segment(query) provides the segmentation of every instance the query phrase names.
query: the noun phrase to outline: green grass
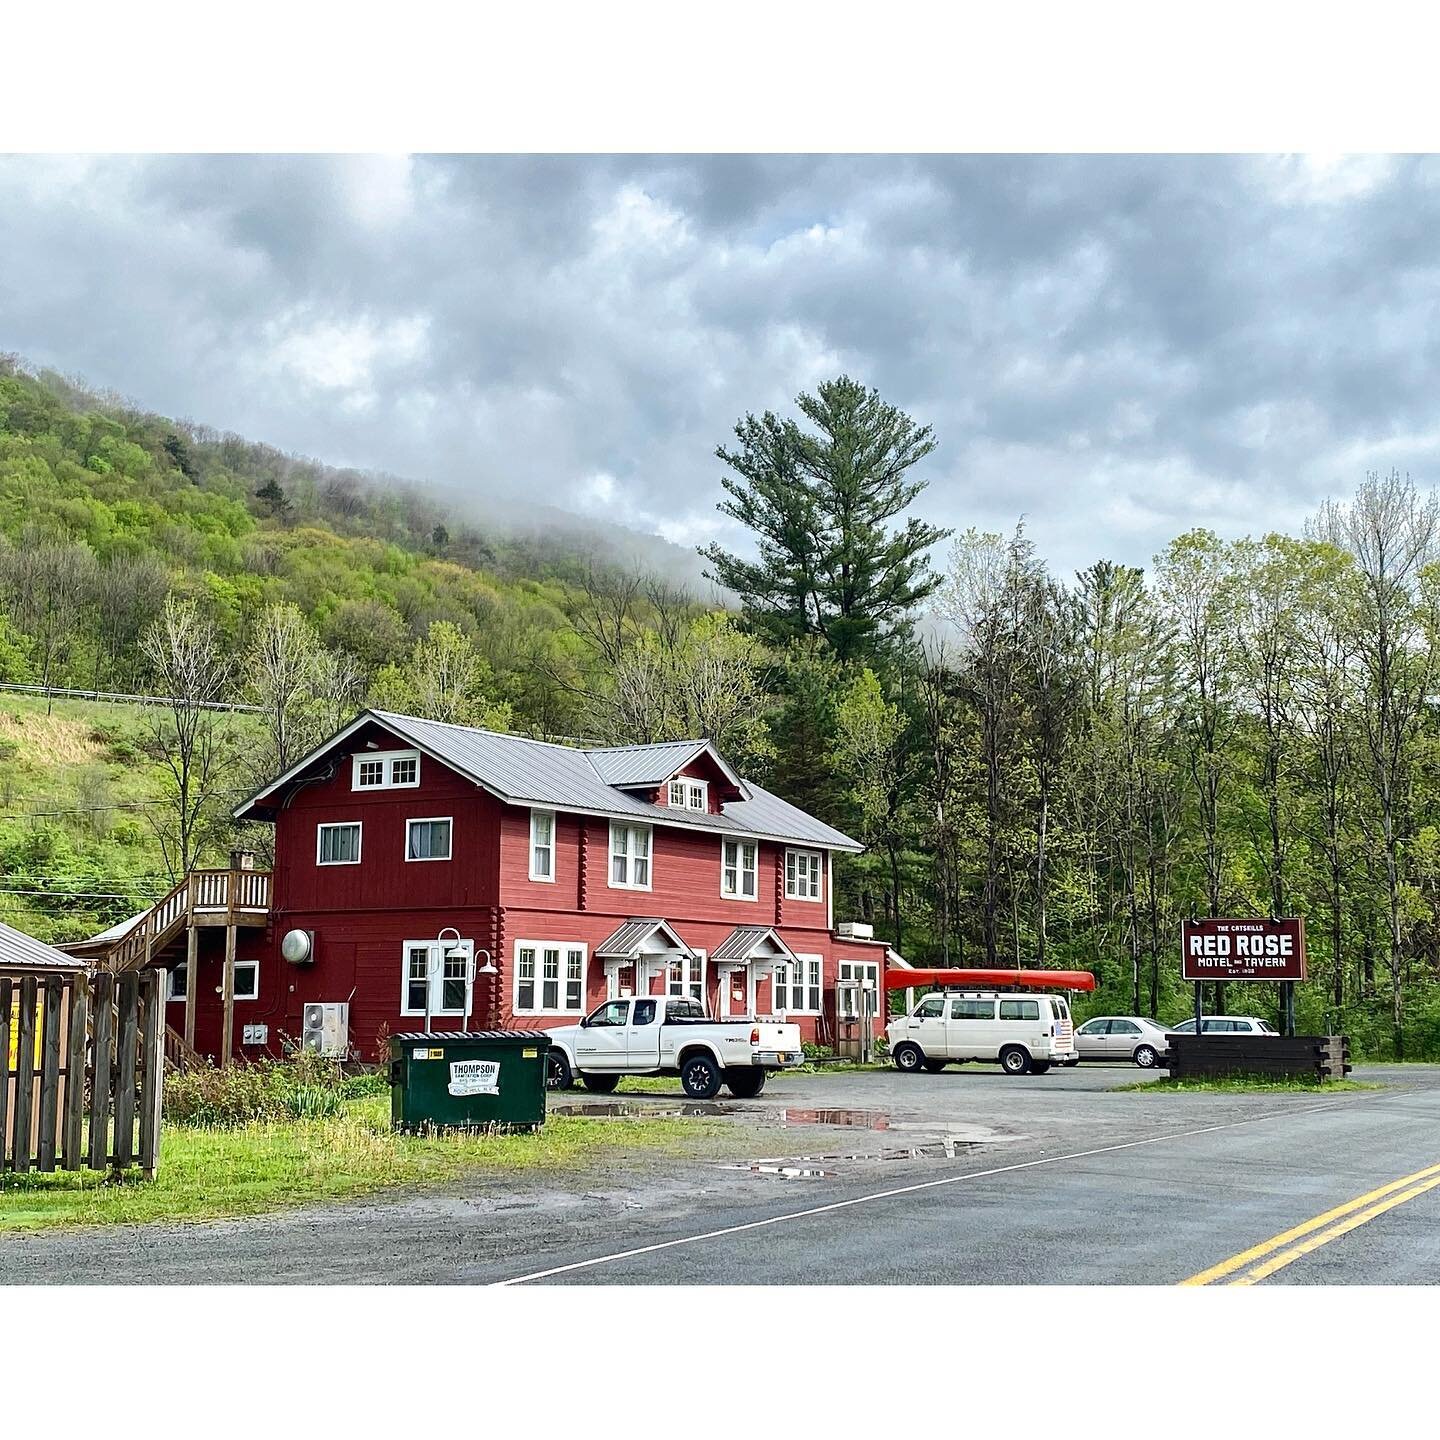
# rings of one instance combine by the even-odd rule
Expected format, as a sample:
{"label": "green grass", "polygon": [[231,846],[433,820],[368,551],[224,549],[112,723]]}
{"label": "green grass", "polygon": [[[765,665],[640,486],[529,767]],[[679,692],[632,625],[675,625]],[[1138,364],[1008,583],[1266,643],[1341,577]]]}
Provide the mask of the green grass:
{"label": "green grass", "polygon": [[560,1171],[636,1151],[691,1155],[728,1130],[724,1122],[552,1117],[537,1134],[456,1133],[407,1137],[390,1131],[388,1096],[370,1096],[348,1101],[339,1117],[218,1130],[167,1127],[163,1133],[161,1162],[156,1180],[147,1183],[135,1171],[117,1181],[89,1171],[4,1177],[0,1187],[0,1233],[83,1225],[165,1222],[239,1216],[368,1194],[390,1187],[422,1188],[469,1176],[534,1171]]}
{"label": "green grass", "polygon": [[1113,1087],[1118,1092],[1195,1092],[1218,1093],[1327,1093],[1343,1091],[1381,1090],[1388,1087],[1375,1083],[1346,1080],[1328,1080],[1320,1081],[1294,1076],[1230,1076],[1210,1079],[1168,1078]]}

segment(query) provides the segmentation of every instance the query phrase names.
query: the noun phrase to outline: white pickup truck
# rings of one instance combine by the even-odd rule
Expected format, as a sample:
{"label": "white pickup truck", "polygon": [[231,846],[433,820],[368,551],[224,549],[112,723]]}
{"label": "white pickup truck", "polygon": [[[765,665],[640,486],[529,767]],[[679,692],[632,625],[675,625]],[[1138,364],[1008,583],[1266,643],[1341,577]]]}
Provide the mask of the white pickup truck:
{"label": "white pickup truck", "polygon": [[769,1071],[797,1066],[804,1060],[799,1027],[793,1023],[745,1020],[721,1021],[711,1019],[698,1001],[689,998],[641,996],[607,1001],[578,1024],[550,1030],[549,1079],[553,1088],[569,1088],[578,1074],[588,1090],[609,1093],[624,1075],[678,1074],[686,1094],[697,1099],[711,1099],[724,1085],[737,1099],[759,1096]]}

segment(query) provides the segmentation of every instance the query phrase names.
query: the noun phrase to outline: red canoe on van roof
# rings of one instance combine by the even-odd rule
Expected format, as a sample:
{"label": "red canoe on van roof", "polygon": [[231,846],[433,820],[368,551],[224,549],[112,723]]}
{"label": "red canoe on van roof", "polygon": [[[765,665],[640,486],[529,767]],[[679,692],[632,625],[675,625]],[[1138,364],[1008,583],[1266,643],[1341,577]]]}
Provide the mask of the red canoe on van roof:
{"label": "red canoe on van roof", "polygon": [[1094,974],[1082,971],[992,969],[906,969],[897,967],[888,969],[885,974],[885,989],[891,990],[940,986],[993,989],[1017,988],[1032,989],[1058,989],[1093,991],[1096,987]]}

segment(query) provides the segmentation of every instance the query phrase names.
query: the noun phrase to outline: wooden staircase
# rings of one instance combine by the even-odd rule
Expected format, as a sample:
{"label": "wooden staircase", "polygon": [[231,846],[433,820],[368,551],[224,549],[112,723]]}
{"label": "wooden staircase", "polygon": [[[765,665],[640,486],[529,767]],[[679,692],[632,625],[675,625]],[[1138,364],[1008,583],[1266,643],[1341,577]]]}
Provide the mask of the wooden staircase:
{"label": "wooden staircase", "polygon": [[[98,951],[90,941],[63,947],[93,961],[99,970],[120,973],[150,968],[181,935],[205,927],[262,927],[268,922],[272,890],[272,872],[237,863],[226,869],[193,870],[158,900],[128,931]],[[182,1034],[167,1023],[164,1030],[165,1061],[178,1070],[203,1066],[206,1062]],[[195,959],[195,934],[189,934],[189,959]]]}

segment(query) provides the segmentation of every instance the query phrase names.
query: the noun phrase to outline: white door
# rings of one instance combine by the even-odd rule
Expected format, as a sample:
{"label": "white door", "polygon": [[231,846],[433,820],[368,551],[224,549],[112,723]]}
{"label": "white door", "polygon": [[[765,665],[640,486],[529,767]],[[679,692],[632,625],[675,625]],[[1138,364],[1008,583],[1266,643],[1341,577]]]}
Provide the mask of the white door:
{"label": "white door", "polygon": [[753,983],[749,966],[736,966],[719,972],[717,993],[718,1015],[721,1019],[744,1018],[753,1012],[749,1002],[749,986]]}
{"label": "white door", "polygon": [[1111,1020],[1107,1052],[1111,1058],[1127,1060],[1131,1058],[1136,1047],[1140,1044],[1143,1033],[1139,1025],[1128,1019],[1116,1018]]}
{"label": "white door", "polygon": [[[928,1057],[945,1057],[948,1053],[945,1014],[946,998],[942,993],[925,997],[907,1019],[905,1023],[904,1037],[918,1044]],[[840,994],[844,996],[847,992],[842,990]]]}
{"label": "white door", "polygon": [[628,1013],[631,1002],[627,1000],[610,1000],[598,1007],[582,1024],[575,1043],[577,1068],[581,1070],[611,1070],[623,1068],[627,1062],[628,1028]]}
{"label": "white door", "polygon": [[957,1058],[984,1059],[997,1059],[1002,1039],[1001,1027],[996,1018],[994,999],[956,997],[951,1000],[950,1016],[947,1023],[949,1053]]}

